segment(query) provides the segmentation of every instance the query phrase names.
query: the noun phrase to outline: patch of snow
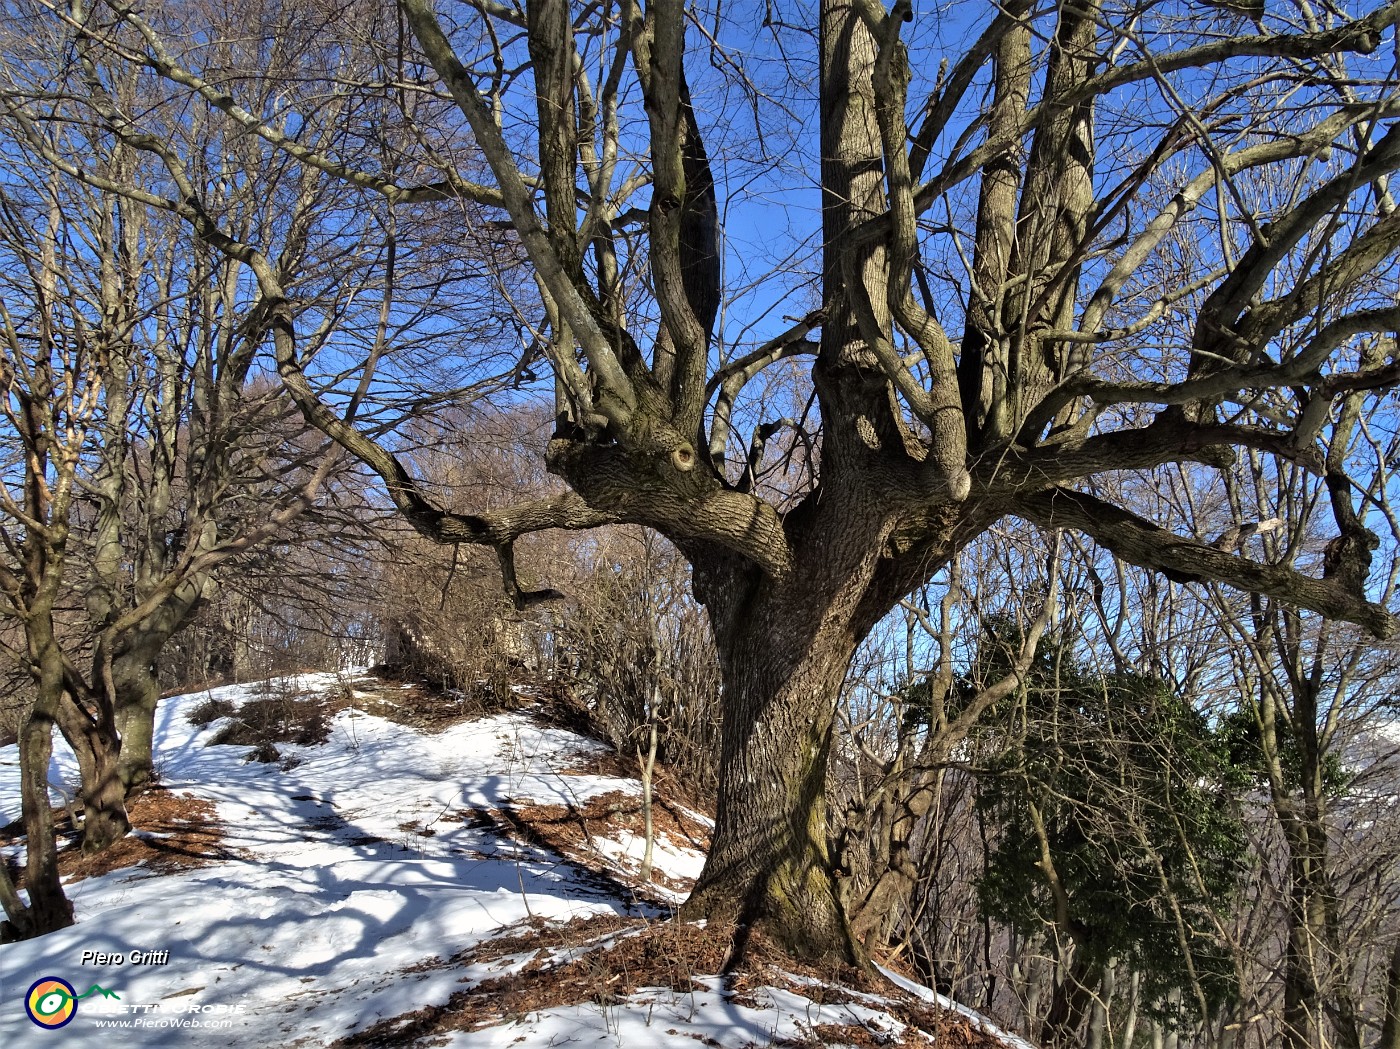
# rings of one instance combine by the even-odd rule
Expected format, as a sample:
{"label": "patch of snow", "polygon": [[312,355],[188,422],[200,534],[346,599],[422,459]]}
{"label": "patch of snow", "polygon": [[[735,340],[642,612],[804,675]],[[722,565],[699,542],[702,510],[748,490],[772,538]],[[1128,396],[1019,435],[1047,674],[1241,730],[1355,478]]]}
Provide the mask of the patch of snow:
{"label": "patch of snow", "polygon": [[876,965],[877,969],[888,979],[897,986],[923,1000],[964,1016],[984,1032],[1006,1043],[1009,1049],[1037,1049],[1031,1043],[1020,1037],[1003,1030],[993,1024],[978,1012],[918,983],[900,975],[882,966]]}
{"label": "patch of snow", "polygon": [[646,988],[614,1003],[573,1005],[532,1013],[518,1021],[483,1030],[453,1033],[443,1046],[465,1049],[568,1045],[582,1049],[644,1046],[650,1049],[695,1049],[697,1044],[733,1049],[769,1045],[784,1039],[799,1040],[812,1037],[818,1025],[877,1025],[897,1041],[906,1028],[883,1011],[855,1004],[820,1004],[782,988],[756,987],[742,1004],[724,991],[717,978],[697,977],[702,990],[679,992],[666,988]]}
{"label": "patch of snow", "polygon": [[[670,878],[689,883],[698,878],[705,861],[705,854],[697,849],[676,846],[667,836],[657,835],[653,843],[653,868]],[[616,838],[595,834],[590,839],[593,850],[629,874],[639,871],[645,852],[645,835],[620,832]],[[658,885],[657,889],[667,896],[675,897],[677,903],[686,895],[672,892]]]}
{"label": "patch of snow", "polygon": [[[120,1044],[258,1049],[271,1045],[318,1047],[389,1018],[446,1002],[465,987],[517,971],[537,958],[534,950],[485,961],[450,961],[500,936],[522,932],[541,923],[643,911],[550,851],[503,838],[471,812],[517,804],[578,805],[610,792],[640,793],[636,780],[563,772],[606,751],[601,745],[514,713],[486,717],[427,734],[357,710],[338,713],[322,746],[277,745],[291,768],[245,761],[246,746],[206,746],[219,725],[192,726],[186,715],[209,698],[241,703],[284,688],[309,692],[373,686],[342,674],[308,674],[266,683],[241,684],[165,699],[158,708],[155,761],[165,787],[213,802],[232,858],[167,875],[136,866],[68,885],[78,921],[72,928],[0,948],[0,1045],[103,1047]],[[818,1024],[869,1023],[895,1033],[898,1023],[864,995],[844,1005],[818,1005],[795,991],[762,987],[741,1003],[724,993],[716,979],[703,978],[697,991],[645,990],[609,1005],[580,1004],[545,1010],[485,1030],[446,1033],[448,1044],[461,1047],[630,1046],[694,1049],[698,1038],[730,1048],[805,1036]],[[82,996],[95,985],[120,997],[86,996],[60,1037],[39,1028],[24,1015],[24,994],[41,977],[62,977]],[[663,837],[656,842],[655,867],[672,878],[694,878],[703,864],[703,854]],[[19,817],[17,751],[0,748],[0,822]],[[639,835],[594,836],[594,846],[610,861],[634,870],[643,852]],[[51,778],[67,785],[78,780],[74,757],[57,736]],[[605,941],[553,950],[548,955],[564,962]],[[95,952],[124,960],[94,964]],[[153,842],[168,836],[140,831]]]}

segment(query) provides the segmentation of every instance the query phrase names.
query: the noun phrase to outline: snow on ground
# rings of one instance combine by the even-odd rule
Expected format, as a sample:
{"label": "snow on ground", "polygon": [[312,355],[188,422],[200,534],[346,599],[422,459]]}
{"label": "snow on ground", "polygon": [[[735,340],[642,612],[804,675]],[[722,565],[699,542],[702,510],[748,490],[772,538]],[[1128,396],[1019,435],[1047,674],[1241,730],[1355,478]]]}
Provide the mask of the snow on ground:
{"label": "snow on ground", "polygon": [[1003,1042],[1008,1049],[1036,1049],[1031,1043],[1020,1037],[1003,1031],[974,1010],[882,966],[877,966],[880,972],[893,983],[924,1001],[934,1004],[939,1008],[955,1013],[965,1018],[982,1031]]}
{"label": "snow on ground", "polygon": [[[498,714],[424,733],[353,708],[336,713],[326,743],[301,747],[278,743],[281,763],[246,762],[248,746],[206,746],[220,722],[198,728],[186,719],[192,709],[212,698],[241,703],[268,693],[268,684],[236,685],[164,700],[158,715],[156,764],[164,787],[214,802],[231,858],[171,874],[132,867],[69,884],[78,924],[35,940],[0,947],[0,1046],[99,1045],[321,1046],[392,1018],[442,1004],[483,981],[541,965],[533,948],[493,957],[480,949],[496,938],[601,915],[664,918],[664,911],[627,891],[627,876],[640,862],[642,843],[623,828],[591,840],[606,878],[590,873],[551,850],[506,838],[492,813],[533,806],[586,807],[589,800],[640,793],[636,780],[565,771],[606,754],[599,744],[562,730],[542,727],[523,713]],[[789,988],[761,987],[737,1000],[713,978],[699,977],[690,990],[652,989],[526,1013],[482,1029],[441,1035],[460,1047],[629,1046],[761,1045],[808,1036],[821,1025],[866,1024],[872,1030],[902,1030],[875,1000],[823,1006]],[[24,1002],[32,983],[59,976],[80,996],[73,1021],[60,1031],[43,1030],[25,1015]],[[654,855],[657,869],[683,881],[696,875],[704,856],[686,843],[663,839]],[[17,752],[0,748],[0,826],[19,817]],[[273,688],[329,692],[347,687],[344,675],[320,674],[273,683]],[[57,742],[51,782],[76,783],[74,758]],[[352,683],[362,697],[389,687],[363,678]]]}

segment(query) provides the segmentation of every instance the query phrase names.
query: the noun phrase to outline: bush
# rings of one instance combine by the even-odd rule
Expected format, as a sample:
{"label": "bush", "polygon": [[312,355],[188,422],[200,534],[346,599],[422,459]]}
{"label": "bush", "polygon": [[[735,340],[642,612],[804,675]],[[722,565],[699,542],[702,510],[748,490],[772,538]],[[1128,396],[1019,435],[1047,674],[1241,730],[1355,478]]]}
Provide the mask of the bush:
{"label": "bush", "polygon": [[253,759],[267,762],[276,761],[279,756],[274,744],[285,743],[307,746],[323,743],[330,737],[330,726],[325,700],[319,697],[299,698],[289,695],[273,695],[247,701],[235,713],[231,711],[226,715],[230,720],[215,733],[207,745],[246,745],[255,747]]}
{"label": "bush", "polygon": [[206,726],[219,719],[233,716],[237,708],[232,701],[225,699],[216,699],[211,697],[194,707],[187,715],[188,723],[198,726]]}
{"label": "bush", "polygon": [[280,753],[272,743],[264,741],[259,744],[245,756],[245,761],[255,761],[267,764],[278,761]]}
{"label": "bush", "polygon": [[703,608],[688,593],[688,569],[673,547],[651,533],[638,532],[633,545],[621,544],[600,560],[605,565],[578,594],[557,632],[556,642],[565,679],[587,705],[604,738],[629,760],[645,745],[653,725],[657,731],[658,757],[701,804],[713,798],[718,764],[720,712],[720,678],[718,662]]}

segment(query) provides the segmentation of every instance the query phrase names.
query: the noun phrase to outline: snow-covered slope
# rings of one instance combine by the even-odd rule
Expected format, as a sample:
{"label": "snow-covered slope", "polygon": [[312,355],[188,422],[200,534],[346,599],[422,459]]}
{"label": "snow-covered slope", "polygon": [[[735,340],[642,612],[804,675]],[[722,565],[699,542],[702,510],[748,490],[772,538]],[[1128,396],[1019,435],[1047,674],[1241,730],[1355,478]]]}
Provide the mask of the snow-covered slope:
{"label": "snow-covered slope", "polygon": [[[642,844],[629,827],[640,785],[630,778],[577,770],[609,766],[605,748],[580,736],[543,725],[523,712],[462,721],[424,732],[365,712],[393,707],[391,687],[364,677],[305,675],[279,689],[341,696],[326,742],[301,746],[279,743],[280,762],[248,762],[249,746],[206,746],[223,722],[194,727],[187,715],[213,697],[237,704],[268,694],[266,685],[234,686],[162,701],[156,763],[168,798],[198,814],[200,798],[213,804],[221,837],[218,850],[196,848],[178,832],[144,832],[146,847],[170,858],[71,882],[77,925],[36,940],[0,947],[0,1045],[301,1046],[444,1044],[458,1046],[650,1046],[692,1049],[696,1045],[840,1044],[860,1031],[859,1044],[932,1044],[914,1028],[945,1029],[940,1045],[984,1044],[957,1013],[891,990],[896,999],[833,989],[797,972],[724,984],[702,931],[665,920],[703,861],[703,816],[670,804],[655,858],[666,887],[643,886],[634,878]],[[42,1029],[24,1011],[31,985],[46,978],[65,979],[79,997],[73,1018],[61,1031]],[[19,817],[17,751],[0,747],[0,826]],[[51,780],[76,781],[72,757],[59,747]]]}

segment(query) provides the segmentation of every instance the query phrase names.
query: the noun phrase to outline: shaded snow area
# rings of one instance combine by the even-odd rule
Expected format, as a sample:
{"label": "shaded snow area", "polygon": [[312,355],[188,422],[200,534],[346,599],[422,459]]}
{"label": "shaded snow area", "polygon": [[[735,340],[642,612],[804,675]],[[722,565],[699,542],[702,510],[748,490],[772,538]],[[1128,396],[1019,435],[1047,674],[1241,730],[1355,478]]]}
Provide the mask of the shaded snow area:
{"label": "shaded snow area", "polygon": [[[531,710],[411,727],[373,714],[443,699],[365,676],[305,675],[289,681],[228,687],[162,700],[157,727],[158,804],[132,810],[138,835],[123,844],[137,864],[98,874],[71,859],[75,927],[0,949],[0,1046],[404,1046],[521,1047],[849,1045],[1025,1046],[982,1033],[985,1025],[915,985],[855,989],[785,964],[775,951],[742,974],[719,977],[729,938],[668,919],[702,865],[707,820],[679,803],[658,803],[657,885],[640,883],[639,785],[600,743],[541,723]],[[334,697],[323,742],[276,743],[276,761],[248,761],[248,745],[208,745],[229,719],[196,726],[188,715],[212,699],[238,706],[274,692]],[[44,1030],[25,1015],[29,989],[45,977],[66,980],[78,997],[73,1018],[62,1030]],[[20,818],[17,752],[0,747],[0,826]],[[78,778],[72,757],[59,742],[50,781],[71,788]],[[143,811],[177,814],[142,826]]]}

